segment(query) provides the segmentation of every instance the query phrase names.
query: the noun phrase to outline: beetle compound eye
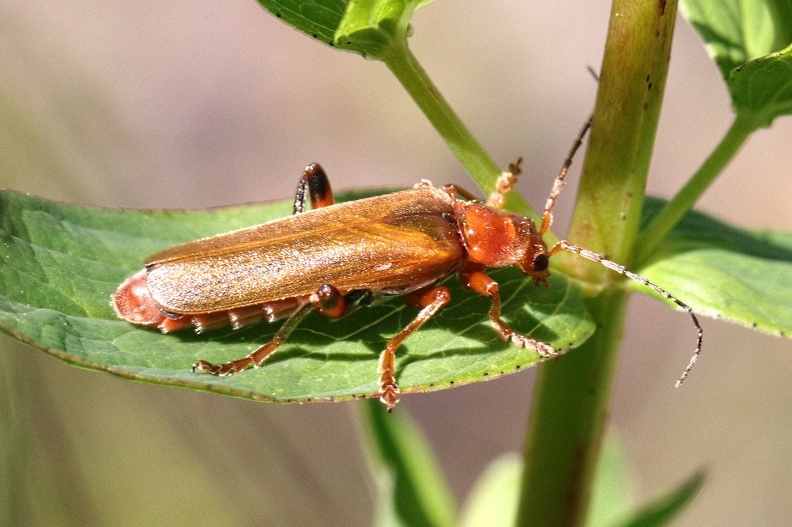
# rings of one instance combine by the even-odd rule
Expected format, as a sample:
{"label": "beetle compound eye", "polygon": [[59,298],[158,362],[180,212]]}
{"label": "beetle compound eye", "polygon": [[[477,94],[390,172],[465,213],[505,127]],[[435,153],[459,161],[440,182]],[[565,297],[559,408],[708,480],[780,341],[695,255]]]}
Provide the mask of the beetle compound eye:
{"label": "beetle compound eye", "polygon": [[539,254],[534,258],[533,265],[533,271],[538,272],[544,271],[548,268],[549,264],[549,257],[545,254]]}

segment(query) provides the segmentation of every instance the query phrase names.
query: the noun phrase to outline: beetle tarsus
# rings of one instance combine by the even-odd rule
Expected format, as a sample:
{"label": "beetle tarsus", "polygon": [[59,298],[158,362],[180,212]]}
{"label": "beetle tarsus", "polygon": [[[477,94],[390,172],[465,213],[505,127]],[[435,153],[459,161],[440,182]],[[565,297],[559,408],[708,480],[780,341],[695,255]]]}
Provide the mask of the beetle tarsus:
{"label": "beetle tarsus", "polygon": [[400,399],[399,396],[400,390],[394,381],[383,386],[381,392],[374,395],[384,404],[385,404],[388,412],[391,413]]}
{"label": "beetle tarsus", "polygon": [[394,345],[392,345],[394,338],[388,344],[381,354],[380,357],[378,370],[381,374],[379,379],[380,391],[372,396],[378,397],[382,403],[386,405],[389,414],[398,402],[400,390],[395,380],[395,350],[398,346],[398,342]]}
{"label": "beetle tarsus", "polygon": [[193,373],[205,373],[210,374],[219,375],[219,366],[204,360],[200,360],[193,364],[192,369]]}
{"label": "beetle tarsus", "polygon": [[508,336],[504,336],[505,339],[510,341],[520,347],[535,351],[543,358],[557,358],[560,352],[553,347],[545,343],[535,339],[532,339],[524,335],[512,331]]}
{"label": "beetle tarsus", "polygon": [[510,192],[514,187],[517,181],[517,177],[521,171],[521,166],[522,158],[519,158],[516,162],[509,165],[508,169],[503,171],[496,181],[496,189],[488,197],[485,205],[499,209],[504,207],[506,194]]}

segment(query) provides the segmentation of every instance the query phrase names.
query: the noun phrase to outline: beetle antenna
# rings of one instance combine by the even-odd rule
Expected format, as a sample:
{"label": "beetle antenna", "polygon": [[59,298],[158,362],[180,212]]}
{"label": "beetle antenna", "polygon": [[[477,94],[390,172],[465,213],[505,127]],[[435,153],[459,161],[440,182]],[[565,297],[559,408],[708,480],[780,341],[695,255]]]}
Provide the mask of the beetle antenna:
{"label": "beetle antenna", "polygon": [[554,182],[550,195],[547,200],[542,217],[542,223],[540,233],[542,236],[550,229],[553,219],[552,211],[556,203],[558,197],[565,183],[565,179],[573,160],[575,154],[582,144],[585,135],[592,125],[593,119],[593,114],[585,124],[580,132],[567,157],[558,176]]}
{"label": "beetle antenna", "polygon": [[697,331],[697,341],[695,350],[688,365],[680,377],[676,382],[675,386],[679,387],[687,377],[701,354],[703,335],[703,330],[692,308],[662,288],[643,277],[628,270],[624,267],[614,262],[604,258],[598,254],[562,240],[557,243],[548,253],[551,255],[561,250],[567,250],[604,266],[611,270],[638,282],[651,289],[660,295],[669,300],[688,313]]}

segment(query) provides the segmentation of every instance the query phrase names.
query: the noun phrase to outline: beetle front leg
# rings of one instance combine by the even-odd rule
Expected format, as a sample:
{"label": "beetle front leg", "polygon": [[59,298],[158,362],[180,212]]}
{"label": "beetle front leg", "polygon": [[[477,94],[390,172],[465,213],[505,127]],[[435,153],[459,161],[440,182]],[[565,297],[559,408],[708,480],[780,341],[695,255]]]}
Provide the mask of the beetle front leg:
{"label": "beetle front leg", "polygon": [[310,198],[312,210],[334,204],[334,198],[328,177],[322,168],[318,163],[312,163],[306,167],[300,180],[295,196],[293,210],[293,214],[299,214],[305,212],[306,189],[308,191]]}
{"label": "beetle front leg", "polygon": [[395,353],[400,344],[411,334],[418,329],[427,321],[436,314],[439,309],[450,302],[451,297],[449,288],[440,286],[428,290],[424,289],[408,294],[405,299],[408,305],[421,308],[421,310],[411,322],[392,338],[388,342],[379,359],[380,385],[380,391],[372,396],[379,397],[381,402],[386,405],[388,412],[391,412],[398,402],[400,390],[395,379]]}
{"label": "beetle front leg", "polygon": [[227,362],[222,364],[216,365],[204,360],[200,360],[194,364],[192,368],[193,372],[207,373],[222,376],[226,376],[241,372],[251,366],[258,367],[282,344],[286,341],[292,332],[305,316],[309,315],[311,304],[305,303],[290,315],[276,333],[270,342],[261,346],[245,357]]}
{"label": "beetle front leg", "polygon": [[501,319],[501,301],[499,293],[499,284],[492,278],[487,275],[476,266],[470,266],[458,274],[465,287],[481,295],[489,296],[491,300],[491,305],[488,315],[499,334],[505,339],[521,347],[535,351],[544,358],[558,357],[559,353],[555,348],[543,342],[526,336],[515,331]]}

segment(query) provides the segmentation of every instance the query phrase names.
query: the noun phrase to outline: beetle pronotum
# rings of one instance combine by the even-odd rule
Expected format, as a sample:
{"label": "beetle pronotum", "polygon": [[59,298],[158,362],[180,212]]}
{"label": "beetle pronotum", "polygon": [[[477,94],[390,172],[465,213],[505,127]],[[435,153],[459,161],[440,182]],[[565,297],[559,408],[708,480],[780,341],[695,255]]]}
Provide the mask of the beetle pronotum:
{"label": "beetle pronotum", "polygon": [[[475,201],[469,193],[452,185],[439,188],[424,180],[412,189],[336,205],[326,175],[318,164],[308,165],[299,181],[292,216],[173,247],[147,258],[144,269],[127,279],[111,297],[118,316],[132,323],[159,327],[164,333],[191,326],[198,332],[229,323],[235,329],[254,321],[287,318],[271,340],[244,357],[217,365],[201,360],[193,365],[194,371],[225,376],[262,365],[312,309],[331,318],[343,316],[362,295],[404,295],[407,304],[421,309],[413,320],[388,341],[379,358],[379,390],[370,396],[380,398],[390,412],[399,400],[400,391],[394,374],[397,347],[451,300],[450,290],[439,282],[456,273],[465,287],[492,300],[488,316],[501,337],[547,358],[559,355],[552,346],[517,332],[502,320],[498,283],[486,274],[483,269],[516,266],[538,285],[547,285],[550,256],[566,249],[647,286],[689,313],[698,333],[694,355],[676,385],[684,381],[701,352],[703,331],[691,308],[660,287],[597,254],[562,240],[548,250],[543,238],[553,222],[552,212],[574,155],[592,121],[586,123],[565,161],[546,203],[539,229],[530,218],[502,210],[505,195],[513,188],[520,170],[519,160],[500,176],[486,204]],[[312,210],[305,212],[306,191],[310,197]]]}

